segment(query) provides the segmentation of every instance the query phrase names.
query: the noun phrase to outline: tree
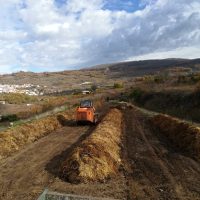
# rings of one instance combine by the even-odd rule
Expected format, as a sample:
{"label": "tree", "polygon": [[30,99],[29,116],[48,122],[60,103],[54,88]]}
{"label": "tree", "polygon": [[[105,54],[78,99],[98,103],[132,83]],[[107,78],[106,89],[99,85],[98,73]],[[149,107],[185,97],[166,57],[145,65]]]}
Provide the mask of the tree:
{"label": "tree", "polygon": [[95,84],[91,86],[91,89],[94,93],[96,91],[97,87]]}

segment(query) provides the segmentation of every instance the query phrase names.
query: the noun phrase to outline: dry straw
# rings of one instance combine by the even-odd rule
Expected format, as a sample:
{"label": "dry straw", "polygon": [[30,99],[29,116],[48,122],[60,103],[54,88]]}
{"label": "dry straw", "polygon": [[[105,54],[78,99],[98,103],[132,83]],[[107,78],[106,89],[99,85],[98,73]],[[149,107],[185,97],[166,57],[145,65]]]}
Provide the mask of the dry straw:
{"label": "dry straw", "polygon": [[61,116],[66,119],[70,118],[69,117],[66,113],[61,113],[61,114],[53,116],[46,117],[42,119],[36,120],[32,122],[20,125],[7,130],[2,132],[0,132],[0,159],[7,157],[18,150],[24,146],[29,143],[31,143],[42,137],[59,128],[62,126],[62,122],[59,120]]}
{"label": "dry straw", "polygon": [[73,183],[85,182],[92,181],[104,181],[108,178],[117,174],[121,162],[120,157],[121,130],[122,117],[122,113],[117,109],[112,109],[97,127],[93,133],[76,148],[74,149],[68,157],[63,163],[61,167],[61,172],[63,177],[69,181]]}
{"label": "dry straw", "polygon": [[159,129],[160,132],[165,134],[170,140],[170,141],[180,149],[187,152],[191,155],[195,157],[200,158],[200,128],[192,125],[191,124],[173,117],[166,115],[161,114],[154,117],[153,117],[151,121],[155,127]]}

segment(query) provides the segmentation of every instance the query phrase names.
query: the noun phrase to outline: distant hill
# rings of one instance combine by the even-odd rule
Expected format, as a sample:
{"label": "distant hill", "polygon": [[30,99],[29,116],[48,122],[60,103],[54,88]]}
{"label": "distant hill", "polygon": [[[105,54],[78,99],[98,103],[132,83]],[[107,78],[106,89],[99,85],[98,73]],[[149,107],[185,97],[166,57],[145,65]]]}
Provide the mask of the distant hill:
{"label": "distant hill", "polygon": [[151,60],[133,61],[132,61],[116,63],[109,64],[97,66],[93,67],[93,69],[99,69],[106,68],[110,70],[112,72],[117,72],[121,74],[119,75],[126,76],[141,76],[145,74],[152,74],[158,71],[163,70],[167,68],[176,67],[192,67],[196,64],[200,64],[200,59],[196,59],[192,60],[188,59],[170,58],[172,59]]}
{"label": "distant hill", "polygon": [[187,67],[192,68],[193,71],[198,70],[200,71],[200,59],[177,59],[171,58],[173,59],[153,60],[134,61],[115,63],[98,65],[93,67],[76,70],[56,72],[45,72],[41,73],[25,72],[21,72],[10,74],[0,75],[0,84],[26,84],[28,83],[36,85],[40,85],[53,90],[60,90],[73,89],[80,88],[81,83],[89,81],[99,85],[112,84],[116,81],[124,80],[128,80],[129,78],[151,74],[154,74],[169,68],[178,67]]}

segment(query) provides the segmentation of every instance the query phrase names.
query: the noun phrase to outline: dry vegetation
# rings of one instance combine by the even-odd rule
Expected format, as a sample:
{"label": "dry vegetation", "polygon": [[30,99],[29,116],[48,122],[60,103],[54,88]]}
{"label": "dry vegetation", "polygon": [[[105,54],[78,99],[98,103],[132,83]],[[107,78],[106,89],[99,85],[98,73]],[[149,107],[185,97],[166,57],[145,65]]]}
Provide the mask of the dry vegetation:
{"label": "dry vegetation", "polygon": [[[9,156],[13,153],[24,147],[26,144],[31,143],[43,137],[59,128],[66,125],[68,120],[73,120],[74,118],[74,107],[73,110],[69,109],[65,112],[61,112],[50,116],[28,122],[23,123],[8,129],[0,132],[0,159],[2,159]],[[44,105],[49,107],[62,104],[61,105],[66,101],[66,97],[54,97],[50,98],[52,99],[43,100],[45,101]],[[101,110],[100,109],[104,103],[104,98],[99,98],[94,100],[95,107],[99,110]],[[35,112],[28,112],[28,116],[26,112],[25,111],[23,117],[26,116],[27,118],[31,113],[31,116],[36,113],[38,113],[38,110],[32,110]],[[45,111],[40,108],[44,108],[42,107],[38,107],[40,112]],[[76,102],[76,100],[74,100],[70,103]],[[36,106],[33,108],[37,108]],[[47,100],[47,105],[46,103]]]}
{"label": "dry vegetation", "polygon": [[[23,98],[17,100],[16,104],[12,104],[0,105],[0,114],[5,117],[5,119],[9,118],[10,119],[14,118],[11,116],[15,116],[15,119],[26,119],[53,109],[64,105],[78,105],[81,99],[87,98],[92,99],[99,99],[95,101],[97,102],[98,100],[97,106],[98,108],[98,104],[102,102],[103,94],[100,92],[98,92],[98,98],[95,97],[95,94],[91,94],[86,96],[81,94],[76,95],[72,95],[52,96],[48,96],[34,97],[30,96],[30,99],[26,98],[26,94],[24,97],[24,95],[12,94],[5,95],[6,96],[10,98],[14,99],[18,97]],[[23,101],[25,97],[27,100],[26,104]],[[35,100],[36,101],[32,102],[31,102],[34,98]],[[0,94],[0,98],[4,95],[1,96]],[[8,99],[10,100],[9,103],[12,99]],[[11,101],[14,103],[14,100]],[[11,121],[13,120],[8,120]]]}
{"label": "dry vegetation", "polygon": [[162,133],[175,145],[180,149],[184,151],[189,153],[189,154],[198,158],[200,158],[200,128],[192,125],[191,124],[184,121],[182,121],[176,118],[171,117],[167,115],[159,114],[161,115],[157,115],[151,119],[151,121],[154,126],[154,127],[158,129],[160,133]]}
{"label": "dry vegetation", "polygon": [[[2,99],[6,100],[7,104],[5,105],[0,105],[0,111],[1,115],[6,116],[10,116],[15,115],[17,119],[26,119],[33,116],[50,110],[56,107],[58,107],[67,104],[69,100],[67,96],[60,96],[56,97],[52,96],[36,97],[34,97],[22,94],[2,94],[4,95],[0,95],[0,99]],[[28,106],[26,105],[29,104]]]}
{"label": "dry vegetation", "polygon": [[93,133],[76,148],[72,151],[70,155],[68,155],[66,161],[63,162],[61,169],[62,176],[66,179],[71,182],[75,182],[100,181],[104,181],[108,178],[118,173],[118,169],[121,163],[120,156],[121,131],[122,115],[120,111],[116,109],[112,109],[97,127]]}
{"label": "dry vegetation", "polygon": [[12,128],[2,132],[0,132],[0,159],[7,157],[13,153],[24,147],[26,144],[31,143],[42,137],[59,128],[63,126],[64,125],[64,121],[69,118],[70,115],[65,112],[53,116],[45,117],[45,118],[33,121],[29,123],[18,125],[20,126],[14,127]]}
{"label": "dry vegetation", "polygon": [[146,75],[137,79],[132,83],[131,88],[124,96],[123,100],[132,102],[138,106],[154,111],[171,115],[180,118],[196,122],[200,122],[200,86],[200,76],[199,72],[191,72],[191,68],[184,68],[180,67],[178,68],[172,68],[163,71],[154,75]]}
{"label": "dry vegetation", "polygon": [[16,104],[31,103],[38,101],[38,98],[34,96],[26,95],[28,94],[13,93],[10,93],[6,94],[0,94],[0,99],[1,101],[5,101],[10,104]]}
{"label": "dry vegetation", "polygon": [[18,112],[17,114],[18,118],[23,119],[29,118],[30,117],[36,114],[42,113],[49,110],[59,106],[61,106],[67,103],[67,97],[63,96],[59,96],[61,97],[46,97],[42,99],[42,101],[37,104],[35,104],[31,105],[29,109],[25,111]]}

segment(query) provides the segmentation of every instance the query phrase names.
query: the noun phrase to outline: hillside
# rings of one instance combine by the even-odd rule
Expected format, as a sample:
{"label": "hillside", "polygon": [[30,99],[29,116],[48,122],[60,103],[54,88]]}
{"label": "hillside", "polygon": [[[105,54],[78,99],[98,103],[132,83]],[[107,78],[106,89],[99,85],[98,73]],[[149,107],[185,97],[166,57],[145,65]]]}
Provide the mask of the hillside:
{"label": "hillside", "polygon": [[72,89],[76,89],[81,88],[81,84],[88,81],[94,84],[101,86],[106,86],[113,85],[114,82],[119,81],[126,82],[132,80],[132,78],[145,75],[154,74],[169,68],[178,67],[188,67],[195,71],[199,70],[200,63],[200,59],[189,60],[183,59],[166,59],[162,60],[153,60],[137,61],[125,62],[96,66],[94,67],[71,71],[51,72],[36,73],[30,72],[21,72],[10,74],[0,75],[0,84],[28,84],[39,85],[46,88],[46,90],[55,91],[60,91]]}

